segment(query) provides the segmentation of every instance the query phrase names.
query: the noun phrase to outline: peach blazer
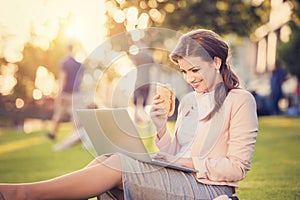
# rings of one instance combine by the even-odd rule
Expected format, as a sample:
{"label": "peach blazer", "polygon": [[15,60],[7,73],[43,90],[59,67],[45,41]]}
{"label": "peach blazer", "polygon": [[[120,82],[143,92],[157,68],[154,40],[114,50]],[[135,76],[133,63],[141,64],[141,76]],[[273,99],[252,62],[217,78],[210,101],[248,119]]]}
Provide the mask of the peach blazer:
{"label": "peach blazer", "polygon": [[254,98],[248,91],[241,89],[232,89],[229,93],[220,109],[211,119],[205,120],[205,116],[197,114],[201,111],[201,107],[205,105],[198,102],[194,92],[187,94],[181,101],[178,110],[178,116],[175,127],[175,133],[173,138],[168,130],[160,140],[156,138],[155,142],[160,151],[166,152],[173,155],[178,155],[182,144],[177,139],[193,130],[195,133],[190,148],[190,153],[195,167],[199,172],[194,175],[199,182],[206,184],[221,185],[226,185],[238,187],[238,181],[244,179],[247,171],[250,170],[250,165],[254,150],[258,128],[258,123],[256,111],[256,103]]}

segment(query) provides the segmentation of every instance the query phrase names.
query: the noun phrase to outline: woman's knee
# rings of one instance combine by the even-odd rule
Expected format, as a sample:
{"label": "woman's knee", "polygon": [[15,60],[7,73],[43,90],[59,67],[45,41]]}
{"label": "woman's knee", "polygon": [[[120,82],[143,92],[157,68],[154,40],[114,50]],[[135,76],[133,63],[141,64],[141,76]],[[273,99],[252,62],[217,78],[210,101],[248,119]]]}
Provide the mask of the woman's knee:
{"label": "woman's knee", "polygon": [[93,159],[86,167],[90,167],[101,163],[105,161],[109,156],[105,155],[100,155],[102,156],[99,156]]}
{"label": "woman's knee", "polygon": [[121,160],[120,155],[116,154],[112,154],[110,155],[102,155],[95,158],[87,167],[96,166],[94,165],[102,164],[106,165],[106,166],[111,168],[115,170],[121,171]]}
{"label": "woman's knee", "polygon": [[103,163],[104,164],[110,167],[115,169],[116,170],[121,171],[121,160],[120,155],[116,154],[113,154],[111,155],[104,160]]}
{"label": "woman's knee", "polygon": [[102,155],[98,156],[94,159],[95,161],[96,162],[101,163],[106,160],[106,159],[110,157],[109,155]]}

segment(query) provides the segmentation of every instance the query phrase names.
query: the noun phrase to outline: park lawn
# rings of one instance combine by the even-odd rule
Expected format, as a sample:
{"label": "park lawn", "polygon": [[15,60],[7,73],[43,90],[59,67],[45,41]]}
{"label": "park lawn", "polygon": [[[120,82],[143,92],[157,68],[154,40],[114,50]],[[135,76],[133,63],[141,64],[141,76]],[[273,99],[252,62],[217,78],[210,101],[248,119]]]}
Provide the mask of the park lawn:
{"label": "park lawn", "polygon": [[256,146],[252,163],[252,168],[248,173],[246,179],[240,182],[240,188],[237,193],[240,199],[270,199],[274,200],[293,199],[300,199],[300,118],[272,117],[261,117],[259,120],[259,129]]}
{"label": "park lawn", "polygon": [[[0,129],[0,182],[12,182],[12,183],[33,181],[44,180],[82,168],[93,159],[92,155],[79,144],[70,149],[64,151],[54,152],[51,147],[56,143],[49,140],[45,136],[46,131],[42,131],[26,134],[16,130],[10,129]],[[60,126],[58,142],[72,130],[70,124],[66,123]]]}
{"label": "park lawn", "polygon": [[[272,117],[263,117],[259,119],[259,130],[256,147],[253,159],[251,171],[247,175],[246,179],[240,182],[240,187],[237,192],[239,199],[279,199],[300,199],[300,118]],[[67,173],[81,168],[90,162],[93,158],[92,154],[83,148],[80,144],[68,150],[57,152],[52,151],[51,147],[54,143],[48,140],[45,136],[45,131],[36,132],[29,134],[25,134],[19,131],[11,129],[0,129],[0,182],[9,182],[14,183],[43,180]],[[61,135],[57,140],[61,140],[71,129],[69,124],[64,124],[60,130]]]}

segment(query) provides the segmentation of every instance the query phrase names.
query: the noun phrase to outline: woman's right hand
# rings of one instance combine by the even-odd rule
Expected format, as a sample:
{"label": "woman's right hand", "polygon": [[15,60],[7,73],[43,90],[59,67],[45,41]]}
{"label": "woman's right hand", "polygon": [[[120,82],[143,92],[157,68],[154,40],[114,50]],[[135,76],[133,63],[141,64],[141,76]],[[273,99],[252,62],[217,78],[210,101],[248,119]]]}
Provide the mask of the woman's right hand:
{"label": "woman's right hand", "polygon": [[150,111],[150,115],[151,119],[155,126],[157,131],[158,135],[164,134],[165,130],[166,130],[167,114],[164,107],[160,104],[164,102],[164,99],[161,99],[159,95],[155,95],[157,96],[154,96]]}

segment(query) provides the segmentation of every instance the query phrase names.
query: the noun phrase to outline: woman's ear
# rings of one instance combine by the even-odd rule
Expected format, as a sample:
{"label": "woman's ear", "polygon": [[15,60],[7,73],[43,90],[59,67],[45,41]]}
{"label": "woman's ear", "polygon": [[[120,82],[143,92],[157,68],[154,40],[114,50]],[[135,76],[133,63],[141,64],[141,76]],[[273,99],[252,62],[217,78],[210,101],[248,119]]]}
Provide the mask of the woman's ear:
{"label": "woman's ear", "polygon": [[214,61],[216,69],[216,70],[220,70],[220,69],[222,62],[221,58],[220,58],[216,56],[214,57]]}

